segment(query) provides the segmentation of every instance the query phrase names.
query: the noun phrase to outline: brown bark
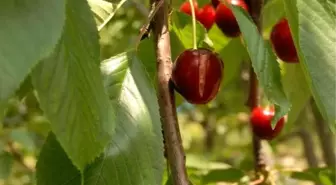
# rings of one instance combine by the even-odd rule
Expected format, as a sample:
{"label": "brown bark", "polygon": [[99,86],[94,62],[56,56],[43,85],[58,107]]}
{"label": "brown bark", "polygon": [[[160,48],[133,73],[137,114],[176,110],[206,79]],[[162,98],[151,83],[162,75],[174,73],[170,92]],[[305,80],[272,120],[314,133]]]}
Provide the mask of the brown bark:
{"label": "brown bark", "polygon": [[[157,96],[160,109],[160,113],[163,130],[165,140],[167,149],[168,161],[171,171],[173,179],[174,185],[188,185],[188,179],[185,164],[185,156],[184,151],[182,145],[180,132],[177,119],[175,102],[174,91],[173,87],[170,81],[172,70],[171,52],[170,43],[170,38],[168,26],[168,8],[167,1],[164,1],[162,5],[155,15],[152,22],[152,29],[155,41],[155,46],[157,61],[157,70],[158,92]],[[152,8],[153,6],[163,0],[151,0]]]}
{"label": "brown bark", "polygon": [[[251,110],[251,111],[256,107],[259,105],[259,98],[258,83],[256,75],[253,70],[252,66],[251,65],[250,74],[250,90],[249,95],[248,102],[247,102]],[[258,171],[262,171],[264,170],[266,166],[264,158],[262,151],[260,139],[255,135],[253,133],[253,139],[252,137],[253,144],[253,148],[255,164],[255,169],[258,173]],[[261,34],[262,31],[261,18],[261,12],[263,4],[263,0],[249,0],[247,2],[250,8],[250,14],[258,29]]]}
{"label": "brown bark", "polygon": [[317,158],[315,154],[315,149],[313,140],[311,136],[308,131],[304,128],[303,128],[299,131],[299,135],[302,141],[303,146],[304,150],[304,153],[306,157],[307,162],[310,168],[311,167],[318,167],[318,162]]}
{"label": "brown bark", "polygon": [[323,118],[316,105],[314,101],[312,99],[311,101],[312,109],[315,119],[315,121],[317,133],[319,137],[320,144],[322,148],[323,156],[325,163],[329,166],[335,166],[335,141],[334,142],[335,139],[333,135],[329,129],[328,130],[327,124]]}
{"label": "brown bark", "polygon": [[214,140],[215,134],[216,134],[214,125],[216,121],[216,116],[213,114],[209,114],[202,123],[203,128],[205,132],[205,136],[204,145],[206,152],[210,153],[212,151],[214,144]]}

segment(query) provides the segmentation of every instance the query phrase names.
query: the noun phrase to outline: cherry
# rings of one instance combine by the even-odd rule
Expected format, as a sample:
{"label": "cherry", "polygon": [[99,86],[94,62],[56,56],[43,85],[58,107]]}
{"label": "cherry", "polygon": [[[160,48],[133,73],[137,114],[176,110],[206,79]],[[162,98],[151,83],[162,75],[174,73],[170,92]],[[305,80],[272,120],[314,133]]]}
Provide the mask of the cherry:
{"label": "cherry", "polygon": [[[230,8],[223,3],[218,4],[218,5],[216,9],[216,16],[215,20],[217,25],[224,34],[229,37],[236,37],[240,35],[240,31],[238,23],[233,13]],[[244,0],[226,0],[228,3],[233,5],[242,7],[244,10],[248,11],[248,7]]]}
{"label": "cherry", "polygon": [[202,23],[204,27],[208,30],[210,29],[215,22],[216,11],[215,10],[212,6],[213,5],[208,4],[206,5],[200,9],[199,10],[197,16],[197,20],[201,23]]}
{"label": "cherry", "polygon": [[[191,8],[191,3],[190,5],[189,1],[187,1],[183,3],[180,7],[180,11],[187,14],[191,16],[192,15]],[[193,1],[194,9],[196,17],[197,16],[199,11],[198,6],[198,5],[197,1]]]}
{"label": "cherry", "polygon": [[220,0],[211,0],[211,2],[214,8],[215,7],[216,8],[220,2]]}
{"label": "cherry", "polygon": [[175,61],[172,73],[172,81],[175,87],[176,91],[180,93],[188,102],[195,104],[205,104],[212,100],[216,95],[219,89],[222,78],[224,64],[217,54],[205,48],[200,48],[196,49],[190,49],[186,50],[179,55]]}
{"label": "cherry", "polygon": [[272,28],[272,29],[270,37],[271,42],[274,50],[278,57],[283,61],[289,63],[299,63],[298,58],[296,50],[290,30],[289,25],[287,19],[283,18]]}
{"label": "cherry", "polygon": [[258,107],[254,108],[251,114],[250,120],[252,127],[253,132],[260,138],[263,139],[270,140],[274,138],[279,134],[282,129],[284,125],[284,117],[281,118],[276,124],[276,126],[274,130],[272,129],[271,124],[272,119],[275,113],[273,108],[267,109],[265,109],[261,107]]}

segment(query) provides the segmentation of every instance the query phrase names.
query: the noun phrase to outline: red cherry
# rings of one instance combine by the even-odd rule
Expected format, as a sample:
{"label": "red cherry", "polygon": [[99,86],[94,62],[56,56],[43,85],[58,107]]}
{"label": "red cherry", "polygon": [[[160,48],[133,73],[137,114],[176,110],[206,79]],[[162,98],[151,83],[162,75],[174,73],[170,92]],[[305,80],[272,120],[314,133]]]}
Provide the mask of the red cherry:
{"label": "red cherry", "polygon": [[[187,14],[191,16],[192,15],[191,8],[191,3],[190,5],[189,1],[187,1],[183,3],[180,7],[180,11]],[[198,5],[197,1],[193,1],[194,8],[196,17],[198,14],[199,8],[198,10]]]}
{"label": "red cherry", "polygon": [[206,5],[200,9],[197,16],[197,20],[201,23],[202,23],[204,27],[208,30],[210,29],[215,22],[216,11],[215,10],[212,6],[213,5],[207,4],[209,5]]}
{"label": "red cherry", "polygon": [[[234,16],[234,15],[230,8],[225,5],[224,3],[221,3],[217,6],[216,11],[216,18],[215,20],[217,25],[226,36],[231,37],[236,37],[240,35],[240,31],[239,26],[235,17]],[[233,5],[242,7],[244,10],[248,11],[248,7],[244,0],[225,0],[229,3]]]}
{"label": "red cherry", "polygon": [[287,19],[283,18],[273,27],[271,32],[270,39],[274,50],[278,57],[283,61],[289,63],[297,63],[299,62],[296,50],[290,30],[289,25]]}
{"label": "red cherry", "polygon": [[214,8],[215,7],[216,8],[220,2],[220,0],[211,0],[211,2]]}
{"label": "red cherry", "polygon": [[175,89],[189,102],[195,104],[205,104],[212,100],[216,95],[219,89],[222,77],[224,64],[217,54],[205,48],[200,48],[198,49],[190,49],[186,50],[179,55],[175,61],[172,73],[172,81],[175,85]]}
{"label": "red cherry", "polygon": [[258,136],[259,138],[263,139],[270,140],[274,138],[279,134],[282,129],[284,125],[284,117],[283,117],[278,121],[274,130],[272,129],[271,124],[272,119],[275,113],[274,114],[274,109],[264,109],[261,107],[257,107],[255,108],[254,108],[251,114],[250,120],[254,134]]}

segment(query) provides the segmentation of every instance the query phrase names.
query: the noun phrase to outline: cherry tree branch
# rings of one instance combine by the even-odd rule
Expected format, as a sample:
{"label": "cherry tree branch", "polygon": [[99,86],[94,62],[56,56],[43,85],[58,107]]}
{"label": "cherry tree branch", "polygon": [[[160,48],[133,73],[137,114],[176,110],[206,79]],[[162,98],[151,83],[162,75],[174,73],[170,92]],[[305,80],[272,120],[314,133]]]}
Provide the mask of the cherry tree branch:
{"label": "cherry tree branch", "polygon": [[[259,98],[258,81],[253,69],[251,65],[250,70],[250,88],[248,102],[247,102],[251,110],[251,111],[256,107],[259,105]],[[263,0],[248,0],[247,2],[250,8],[250,13],[254,22],[259,30],[259,32],[262,32],[262,18],[261,13],[263,5]],[[255,170],[260,172],[264,170],[266,166],[263,154],[262,152],[261,143],[260,139],[254,134],[253,135],[253,148],[255,163]]]}
{"label": "cherry tree branch", "polygon": [[[171,58],[170,38],[168,26],[168,5],[166,0],[164,0],[163,4],[156,13],[153,19],[152,24],[152,28],[153,34],[155,41],[155,46],[157,61],[157,70],[158,90],[157,94],[164,137],[166,144],[168,158],[168,162],[170,166],[173,179],[174,185],[189,185],[185,164],[185,156],[184,151],[182,145],[182,141],[179,129],[177,117],[174,93],[174,89],[172,85],[170,80],[173,66]],[[159,3],[163,0],[151,0],[152,7]]]}

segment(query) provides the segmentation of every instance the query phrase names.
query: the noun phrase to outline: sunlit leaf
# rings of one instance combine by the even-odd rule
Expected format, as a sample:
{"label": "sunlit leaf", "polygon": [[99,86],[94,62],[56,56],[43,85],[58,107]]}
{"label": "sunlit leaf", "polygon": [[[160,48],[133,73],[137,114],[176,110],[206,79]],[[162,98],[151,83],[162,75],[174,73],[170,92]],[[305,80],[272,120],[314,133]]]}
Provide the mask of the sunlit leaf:
{"label": "sunlit leaf", "polygon": [[[105,86],[109,93],[110,101],[116,112],[116,133],[111,139],[102,156],[97,159],[92,165],[87,166],[82,179],[84,179],[84,185],[94,185],[98,184],[111,185],[116,185],[131,184],[135,185],[152,184],[160,184],[162,180],[164,163],[163,162],[163,147],[161,131],[161,126],[155,92],[153,87],[150,82],[142,64],[134,57],[134,53],[124,53],[111,58],[103,62],[101,68],[103,73]],[[37,173],[38,185],[58,185],[68,182],[72,185],[81,185],[80,180],[80,174],[71,164],[70,160],[64,157],[65,153],[55,139],[50,137],[42,150],[40,159],[37,166]],[[58,155],[63,156],[59,161],[47,156]],[[59,177],[59,172],[63,172],[64,168],[69,172]],[[52,181],[57,177],[57,182]]]}
{"label": "sunlit leaf", "polygon": [[335,104],[335,90],[336,78],[335,74],[336,68],[336,52],[335,47],[336,39],[335,30],[336,26],[335,19],[335,15],[332,10],[335,6],[335,1],[317,0],[285,0],[284,3],[287,17],[299,56],[300,63],[314,98],[322,114],[328,121],[330,128],[335,129],[335,111],[336,113]]}
{"label": "sunlit leaf", "polygon": [[57,47],[52,55],[41,62],[33,72],[32,76],[32,80],[38,94],[41,107],[51,123],[51,127],[61,145],[64,149],[71,160],[78,169],[82,171],[86,165],[90,163],[103,152],[103,150],[113,133],[114,123],[113,111],[110,110],[110,106],[107,94],[104,88],[99,68],[99,47],[97,30],[87,2],[80,0],[68,1],[66,13],[67,15],[66,23],[62,37]]}

